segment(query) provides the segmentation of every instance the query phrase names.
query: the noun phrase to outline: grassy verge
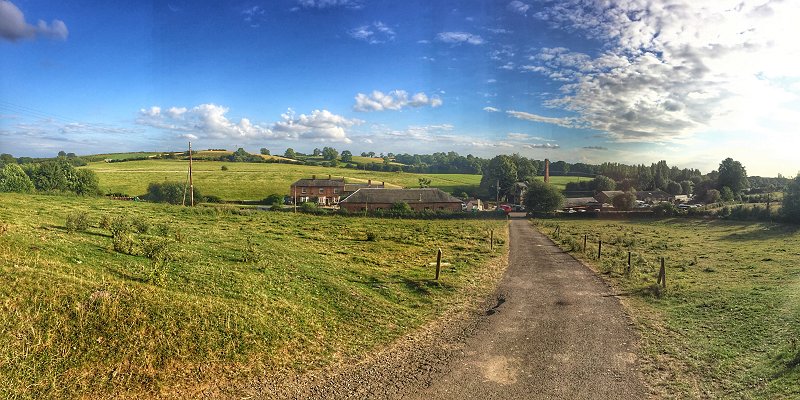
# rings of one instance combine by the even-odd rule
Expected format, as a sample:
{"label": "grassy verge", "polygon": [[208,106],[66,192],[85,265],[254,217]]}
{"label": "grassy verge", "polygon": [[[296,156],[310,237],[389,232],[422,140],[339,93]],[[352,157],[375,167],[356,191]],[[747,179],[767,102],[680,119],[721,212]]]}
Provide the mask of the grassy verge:
{"label": "grassy verge", "polygon": [[[660,393],[660,397],[741,398],[796,398],[800,393],[800,347],[796,344],[800,336],[800,231],[798,227],[777,224],[687,220],[639,221],[556,220],[535,222],[539,229],[550,236],[565,249],[591,265],[616,287],[634,319],[643,337],[642,350],[645,377]],[[665,257],[667,288],[661,289],[655,285],[661,257]],[[625,274],[628,252],[632,252],[632,272]],[[602,257],[597,260],[598,238],[603,241]],[[589,236],[587,252],[582,252],[584,234]]]}
{"label": "grassy verge", "polygon": [[[488,228],[506,240],[503,221],[414,221],[242,211],[230,208],[191,209],[164,205],[65,197],[0,194],[0,383],[0,398],[134,397],[168,396],[178,389],[233,385],[259,375],[306,371],[361,356],[398,338],[440,314],[464,297],[491,284],[487,264],[504,250],[489,253],[486,238]],[[132,255],[116,251],[108,229],[100,228],[102,217],[124,217],[145,233],[130,233]],[[435,249],[441,247],[449,264],[439,282],[431,281]],[[90,223],[87,231],[68,231],[65,226],[66,216],[86,213]]]}
{"label": "grassy verge", "polygon": [[[326,177],[330,174],[335,177],[344,177],[353,182],[365,182],[370,179],[374,182],[385,181],[388,185],[400,187],[418,187],[419,183],[418,179],[423,177],[431,179],[431,186],[450,192],[475,191],[480,182],[481,175],[457,174],[416,174],[412,173],[367,171],[350,169],[271,163],[239,163],[199,161],[193,164],[194,184],[204,195],[214,195],[226,200],[260,200],[271,194],[289,194],[290,184],[299,179],[313,176]],[[187,177],[188,160],[142,160],[119,163],[92,163],[84,168],[92,169],[98,174],[101,189],[110,193],[123,193],[134,196],[144,194],[150,182],[176,181],[183,182]],[[227,167],[226,171],[220,170],[223,165]]]}

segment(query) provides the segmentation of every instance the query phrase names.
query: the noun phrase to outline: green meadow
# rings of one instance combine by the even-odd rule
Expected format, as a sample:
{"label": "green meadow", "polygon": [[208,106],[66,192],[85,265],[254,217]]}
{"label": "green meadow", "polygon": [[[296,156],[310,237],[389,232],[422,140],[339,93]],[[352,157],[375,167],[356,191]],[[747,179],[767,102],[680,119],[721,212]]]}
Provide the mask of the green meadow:
{"label": "green meadow", "polygon": [[[187,207],[76,197],[0,194],[0,383],[0,398],[62,398],[167,397],[179,390],[184,394],[210,387],[232,388],[252,377],[305,371],[357,359],[490,289],[502,271],[507,240],[506,221],[397,220],[252,211],[226,207]],[[440,281],[433,281],[436,248],[443,249],[445,266]],[[67,219],[83,214],[88,224],[86,231],[68,229]],[[486,238],[492,228],[502,244],[491,252]]]}
{"label": "green meadow", "polygon": [[[290,184],[301,178],[309,178],[314,175],[318,177],[344,177],[349,182],[366,182],[370,179],[375,182],[386,182],[387,186],[404,187],[418,187],[420,178],[431,179],[431,186],[453,193],[477,190],[481,176],[465,174],[417,174],[413,173],[368,171],[353,169],[270,163],[239,163],[208,161],[195,161],[193,165],[193,183],[205,195],[214,195],[226,200],[260,200],[271,194],[289,195]],[[178,181],[185,182],[187,178],[188,160],[140,160],[115,163],[91,163],[86,167],[96,172],[99,178],[101,189],[107,193],[121,193],[136,197],[145,193],[150,182]],[[221,166],[227,166],[227,170],[223,171]]]}
{"label": "green meadow", "polygon": [[[670,219],[655,221],[554,220],[534,222],[541,231],[549,235],[565,249],[591,265],[613,285],[632,316],[643,338],[641,351],[645,380],[655,387],[659,398],[800,398],[800,230],[797,226],[765,223],[749,223],[712,220]],[[661,257],[665,258],[666,288],[655,286]],[[632,271],[626,275],[628,251],[632,252]],[[602,256],[597,260],[598,239],[602,240]],[[587,252],[583,252],[583,235],[588,235]]]}

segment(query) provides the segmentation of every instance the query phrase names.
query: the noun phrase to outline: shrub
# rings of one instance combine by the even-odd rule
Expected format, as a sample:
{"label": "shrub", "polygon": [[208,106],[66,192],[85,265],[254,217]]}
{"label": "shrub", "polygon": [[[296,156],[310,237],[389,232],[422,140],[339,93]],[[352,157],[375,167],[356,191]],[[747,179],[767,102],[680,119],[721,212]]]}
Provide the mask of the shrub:
{"label": "shrub", "polygon": [[[153,182],[148,185],[147,194],[143,197],[148,201],[169,203],[172,204],[183,204],[184,200],[184,191],[189,189],[183,184],[178,182],[169,182],[159,183]],[[196,203],[202,200],[202,196],[195,186],[193,190],[195,202]],[[190,193],[186,193],[186,200],[188,204]]]}
{"label": "shrub", "polygon": [[137,233],[143,234],[147,234],[150,230],[150,226],[149,222],[144,219],[140,218],[135,218],[137,219],[133,219],[133,221],[132,225],[134,229]]}
{"label": "shrub", "polygon": [[85,231],[89,228],[90,224],[89,215],[85,212],[73,212],[75,213],[68,214],[66,218],[65,228],[70,232],[81,231]]}
{"label": "shrub", "polygon": [[379,236],[378,232],[374,231],[367,231],[366,234],[366,240],[369,241],[377,241],[379,240]]}
{"label": "shrub", "polygon": [[100,218],[98,226],[102,229],[110,229],[112,221],[112,219],[109,215],[105,214],[103,214]]}
{"label": "shrub", "polygon": [[18,164],[6,164],[0,171],[0,192],[6,192],[29,193],[34,190],[34,185],[28,176]]}
{"label": "shrub", "polygon": [[263,204],[268,205],[278,205],[283,203],[283,196],[278,194],[269,194],[262,202]]}
{"label": "shrub", "polygon": [[300,208],[302,212],[311,213],[315,213],[319,211],[319,208],[316,203],[312,202],[306,202],[302,204]]}
{"label": "shrub", "polygon": [[222,165],[221,168],[222,171],[227,171],[229,169],[226,165]]}
{"label": "shrub", "polygon": [[129,232],[131,228],[130,222],[123,216],[118,216],[110,220],[109,228],[108,228],[112,236],[117,236],[121,234]]}
{"label": "shrub", "polygon": [[674,204],[667,202],[663,202],[654,206],[652,209],[655,214],[661,216],[673,216],[678,214],[679,210]]}
{"label": "shrub", "polygon": [[391,210],[392,211],[401,214],[411,213],[413,211],[412,210],[409,204],[405,202],[397,202],[392,205]]}
{"label": "shrub", "polygon": [[156,225],[153,227],[153,233],[156,235],[164,237],[168,237],[170,233],[170,228],[168,224],[165,223],[161,223]]}
{"label": "shrub", "polygon": [[800,173],[795,178],[790,181],[784,190],[782,203],[781,214],[788,222],[800,223]]}
{"label": "shrub", "polygon": [[564,197],[557,188],[547,183],[537,180],[532,180],[527,181],[528,189],[524,198],[524,202],[527,210],[534,212],[551,212],[561,207],[564,202]]}
{"label": "shrub", "polygon": [[136,244],[132,236],[129,232],[121,232],[112,236],[112,243],[115,251],[125,254],[133,255],[136,251]]}
{"label": "shrub", "polygon": [[[208,203],[215,203],[219,204],[223,203],[223,201],[219,196],[213,195],[208,195],[210,196],[205,196],[202,200]],[[195,199],[196,203],[198,201],[196,197]]]}
{"label": "shrub", "polygon": [[271,211],[280,211],[284,208],[281,205],[277,204],[273,204],[270,208]]}
{"label": "shrub", "polygon": [[636,204],[636,197],[635,193],[631,192],[626,192],[616,196],[611,200],[615,208],[620,210],[627,211],[633,209]]}

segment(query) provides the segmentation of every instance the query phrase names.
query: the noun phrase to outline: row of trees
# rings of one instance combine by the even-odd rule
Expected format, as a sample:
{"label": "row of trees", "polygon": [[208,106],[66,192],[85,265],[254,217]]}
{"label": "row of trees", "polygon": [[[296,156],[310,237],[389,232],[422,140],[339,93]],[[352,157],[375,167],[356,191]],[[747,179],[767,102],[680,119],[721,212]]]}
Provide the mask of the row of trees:
{"label": "row of trees", "polygon": [[30,193],[34,191],[45,192],[68,192],[83,195],[96,195],[100,193],[98,178],[93,171],[85,169],[77,169],[64,158],[37,163],[28,163],[20,165],[16,163],[5,163],[0,171],[0,192],[7,192]]}

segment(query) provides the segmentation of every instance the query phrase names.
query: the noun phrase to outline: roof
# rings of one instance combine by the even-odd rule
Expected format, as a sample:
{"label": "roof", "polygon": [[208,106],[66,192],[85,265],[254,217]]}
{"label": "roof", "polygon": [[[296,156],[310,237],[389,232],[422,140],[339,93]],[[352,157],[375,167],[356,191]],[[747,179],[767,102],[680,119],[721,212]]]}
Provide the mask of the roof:
{"label": "roof", "polygon": [[340,203],[387,203],[391,204],[403,202],[408,203],[462,203],[461,200],[437,188],[394,189],[374,188],[361,188],[345,199]]}
{"label": "roof", "polygon": [[340,187],[345,186],[344,179],[301,179],[292,184],[292,186],[303,187],[329,187],[333,186]]}
{"label": "roof", "polygon": [[653,197],[668,198],[672,198],[672,195],[663,191],[659,189],[652,191],[640,191],[636,193],[637,198],[648,198]]}
{"label": "roof", "polygon": [[378,184],[358,183],[346,183],[345,186],[344,191],[347,192],[354,192],[357,190],[361,188],[384,188],[384,184]]}
{"label": "roof", "polygon": [[625,193],[622,191],[602,191],[597,194],[601,193],[610,198],[612,198],[616,196],[617,195]]}
{"label": "roof", "polygon": [[581,197],[577,198],[566,198],[564,207],[567,208],[573,207],[586,206],[592,203],[598,203],[596,199],[592,197]]}

